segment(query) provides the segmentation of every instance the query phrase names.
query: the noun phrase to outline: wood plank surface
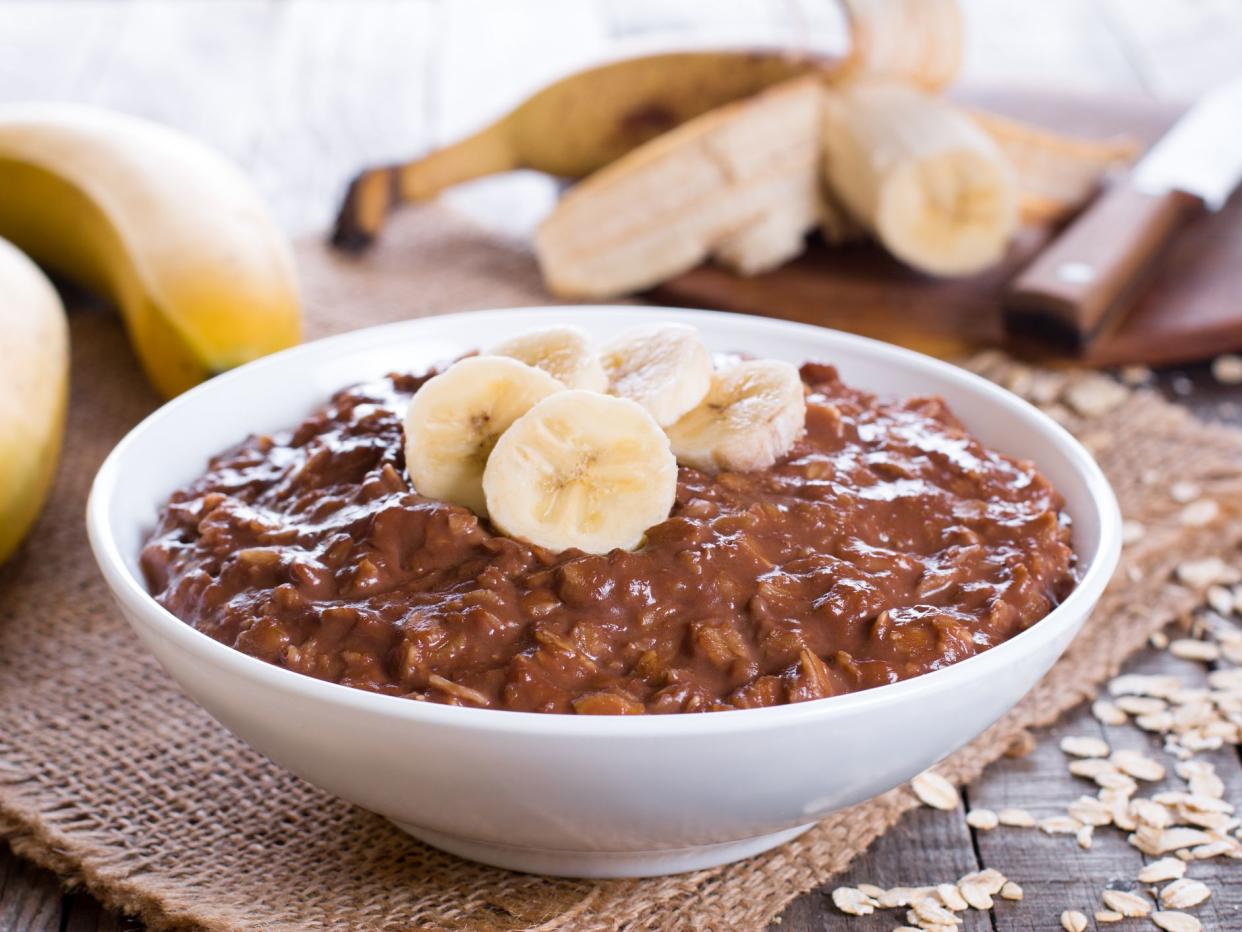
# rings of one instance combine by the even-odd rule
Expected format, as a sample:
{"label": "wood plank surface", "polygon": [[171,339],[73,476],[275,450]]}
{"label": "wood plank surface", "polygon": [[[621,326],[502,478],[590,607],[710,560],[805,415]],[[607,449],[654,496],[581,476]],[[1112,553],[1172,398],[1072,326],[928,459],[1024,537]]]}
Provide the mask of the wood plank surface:
{"label": "wood plank surface", "polygon": [[[359,166],[410,154],[447,140],[496,113],[557,72],[618,51],[709,42],[792,42],[839,49],[845,30],[838,10],[829,2],[745,0],[435,0],[350,2],[162,0],[0,0],[0,100],[66,99],[110,106],[169,122],[221,149],[249,170],[291,233],[325,228],[347,179]],[[1104,729],[1084,707],[1043,733],[1030,756],[999,761],[966,791],[964,806],[951,813],[917,809],[836,881],[793,902],[774,928],[782,932],[836,929],[887,930],[903,923],[899,912],[848,919],[833,907],[829,892],[839,884],[899,885],[955,879],[968,871],[993,865],[1024,886],[1025,899],[968,917],[965,929],[1054,929],[1062,909],[1077,908],[1090,915],[1105,884],[1129,880],[1140,857],[1114,829],[1098,830],[1090,852],[1079,849],[1072,838],[1025,829],[969,830],[965,807],[1017,805],[1048,815],[1090,787],[1068,774],[1057,740],[1067,734],[1104,734],[1119,746],[1146,746],[1150,739],[1129,729]],[[1228,78],[1242,59],[1242,7],[1233,0],[1050,0],[1037,4],[965,0],[968,40],[964,82],[973,88],[1020,85],[1184,100]],[[142,926],[102,908],[85,893],[64,894],[53,875],[28,865],[0,843],[0,932],[131,932]],[[556,195],[548,179],[525,175],[481,182],[452,193],[450,201],[486,224],[516,235],[526,235]],[[1242,424],[1242,390],[1218,385],[1203,366],[1159,373],[1160,388],[1206,417]],[[1206,929],[1242,929],[1242,873],[1233,861],[1197,863],[1192,874],[1210,883],[1214,898],[1199,911]],[[1134,669],[1181,674],[1191,684],[1203,682],[1204,668],[1153,651],[1135,659]],[[1242,800],[1242,768],[1234,749],[1212,755],[1232,800]]]}

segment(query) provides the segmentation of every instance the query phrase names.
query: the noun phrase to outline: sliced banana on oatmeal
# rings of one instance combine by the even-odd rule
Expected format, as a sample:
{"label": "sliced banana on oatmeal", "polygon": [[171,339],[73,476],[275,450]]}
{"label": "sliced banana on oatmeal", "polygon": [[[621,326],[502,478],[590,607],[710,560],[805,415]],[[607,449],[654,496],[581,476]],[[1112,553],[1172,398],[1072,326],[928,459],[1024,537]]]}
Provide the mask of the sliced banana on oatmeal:
{"label": "sliced banana on oatmeal", "polygon": [[797,367],[775,359],[740,362],[714,375],[709,392],[701,404],[666,429],[676,458],[682,464],[709,472],[758,470],[770,466],[788,451],[805,429],[806,405],[802,382]]}
{"label": "sliced banana on oatmeal", "polygon": [[484,468],[497,441],[510,425],[545,397],[566,390],[563,384],[546,372],[511,358],[499,356],[478,356],[463,358],[426,382],[412,397],[405,420],[405,447],[407,471],[418,494],[468,507],[481,517],[487,514],[483,485]]}
{"label": "sliced banana on oatmeal", "polygon": [[646,409],[660,426],[670,425],[699,404],[707,394],[712,378],[712,360],[694,327],[680,324],[660,324],[639,327],[621,334],[601,350],[600,359],[609,381],[608,392],[634,401]]}
{"label": "sliced banana on oatmeal", "polygon": [[516,420],[495,445],[482,478],[490,519],[500,532],[557,551],[575,548],[591,553],[606,553],[616,548],[632,549],[640,543],[647,529],[668,517],[676,495],[677,466],[666,435],[649,413],[633,401],[580,390],[567,390],[545,398]]}
{"label": "sliced banana on oatmeal", "polygon": [[608,379],[587,335],[577,327],[563,326],[532,331],[505,341],[490,350],[493,355],[510,357],[549,373],[568,388],[602,392],[606,391]]}

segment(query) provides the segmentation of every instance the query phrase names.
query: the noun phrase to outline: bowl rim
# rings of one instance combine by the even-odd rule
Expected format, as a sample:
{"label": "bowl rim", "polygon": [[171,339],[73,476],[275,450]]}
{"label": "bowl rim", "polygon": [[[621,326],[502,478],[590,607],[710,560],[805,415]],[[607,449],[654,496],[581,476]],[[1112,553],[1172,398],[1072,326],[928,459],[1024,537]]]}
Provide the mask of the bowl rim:
{"label": "bowl rim", "polygon": [[[1033,405],[966,369],[903,347],[825,327],[738,313],[640,305],[540,305],[434,315],[359,329],[293,346],[226,372],[161,405],[130,430],[105,458],[93,481],[86,509],[87,536],[101,572],[129,620],[205,663],[284,694],[384,718],[466,730],[566,736],[669,737],[738,732],[789,726],[836,715],[849,715],[905,701],[983,677],[1091,612],[1116,568],[1121,548],[1121,515],[1113,490],[1093,457],[1067,430]],[[109,520],[112,497],[122,478],[124,457],[140,436],[162,427],[192,400],[300,357],[338,350],[335,355],[384,343],[405,332],[434,324],[460,322],[463,332],[486,333],[486,321],[518,312],[535,317],[553,318],[585,312],[620,311],[633,318],[674,319],[690,323],[728,319],[726,326],[737,330],[801,332],[817,343],[827,336],[847,350],[851,345],[888,357],[893,363],[935,373],[1035,423],[1051,438],[1089,492],[1100,537],[1074,590],[1045,617],[1005,642],[959,662],[898,682],[817,700],[752,709],[659,715],[589,716],[463,707],[380,694],[315,678],[267,663],[215,640],[187,624],[159,604],[127,566]]]}

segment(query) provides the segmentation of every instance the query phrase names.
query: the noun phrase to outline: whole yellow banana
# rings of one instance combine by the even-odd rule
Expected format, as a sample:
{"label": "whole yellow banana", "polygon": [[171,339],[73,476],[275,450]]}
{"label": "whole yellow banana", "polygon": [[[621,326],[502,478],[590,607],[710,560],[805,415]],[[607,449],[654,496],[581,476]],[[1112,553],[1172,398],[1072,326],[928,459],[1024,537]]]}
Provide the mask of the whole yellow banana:
{"label": "whole yellow banana", "polygon": [[52,480],[62,440],[68,384],[68,337],[64,309],[54,288],[34,263],[8,243],[0,239],[0,351],[5,362],[0,368],[0,564],[12,554],[38,515]]}
{"label": "whole yellow banana", "polygon": [[569,178],[583,178],[658,135],[698,115],[815,68],[830,68],[830,61],[775,51],[700,51],[667,53],[624,59],[574,73],[542,89],[498,121],[463,140],[412,162],[366,170],[354,179],[339,214],[333,238],[335,245],[350,248],[364,247],[377,234],[391,208],[402,202],[429,199],[451,185],[490,174],[524,168]]}
{"label": "whole yellow banana", "polygon": [[300,315],[290,247],[250,183],[235,166],[195,140],[159,124],[105,110],[65,104],[18,104],[0,106],[0,233],[45,267],[106,296],[121,310],[133,345],[150,380],[168,398],[216,373],[297,342]]}

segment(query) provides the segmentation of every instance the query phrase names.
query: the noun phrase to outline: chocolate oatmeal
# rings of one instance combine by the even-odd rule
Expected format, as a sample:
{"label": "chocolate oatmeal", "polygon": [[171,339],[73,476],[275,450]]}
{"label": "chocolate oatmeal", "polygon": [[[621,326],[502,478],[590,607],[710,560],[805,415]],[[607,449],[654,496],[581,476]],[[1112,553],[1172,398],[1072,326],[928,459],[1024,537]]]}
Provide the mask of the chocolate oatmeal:
{"label": "chocolate oatmeal", "polygon": [[250,439],[213,459],[204,475],[173,495],[141,557],[150,591],[174,615],[226,645],[286,669],[353,687],[416,700],[521,711],[606,714],[693,712],[758,707],[822,698],[902,680],[955,663],[1005,641],[1042,619],[1075,585],[1068,521],[1058,494],[1034,468],[983,448],[937,397],[887,401],[844,385],[830,365],[808,364],[800,371],[807,390],[806,435],[771,469],[712,475],[682,466],[671,517],[650,529],[638,549],[599,555],[550,551],[501,536],[466,508],[422,497],[409,486],[404,467],[402,411],[426,377],[400,375],[344,390],[293,430]]}

